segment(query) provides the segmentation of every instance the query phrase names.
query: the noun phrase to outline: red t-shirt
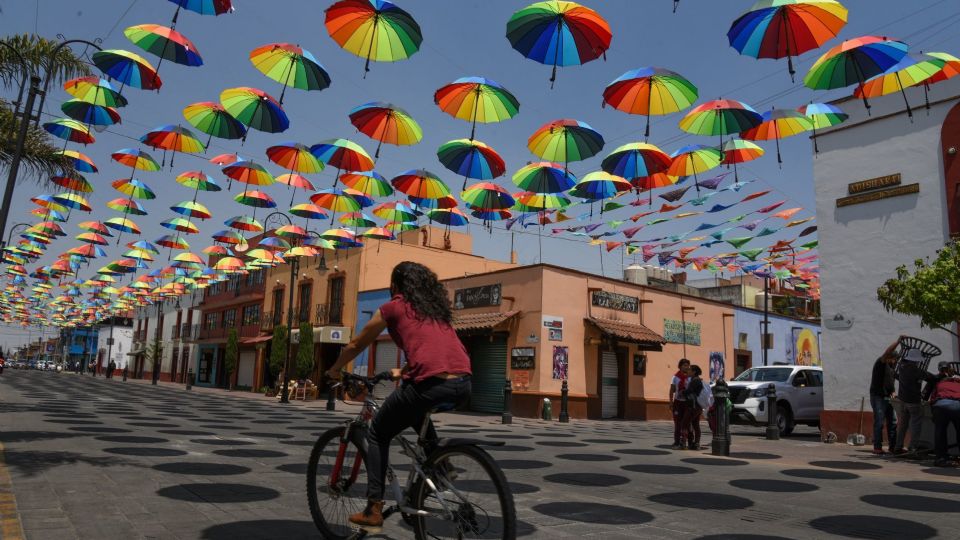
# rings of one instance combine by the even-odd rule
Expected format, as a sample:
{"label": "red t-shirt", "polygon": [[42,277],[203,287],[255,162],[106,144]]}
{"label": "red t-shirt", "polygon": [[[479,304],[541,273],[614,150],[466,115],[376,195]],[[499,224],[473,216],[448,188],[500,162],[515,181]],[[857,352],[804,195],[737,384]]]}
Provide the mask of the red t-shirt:
{"label": "red t-shirt", "polygon": [[452,326],[448,323],[427,318],[419,318],[409,303],[400,295],[395,295],[391,300],[380,307],[380,311],[392,339],[404,353],[409,367],[403,378],[417,382],[442,373],[461,374],[471,374],[470,359],[463,345]]}

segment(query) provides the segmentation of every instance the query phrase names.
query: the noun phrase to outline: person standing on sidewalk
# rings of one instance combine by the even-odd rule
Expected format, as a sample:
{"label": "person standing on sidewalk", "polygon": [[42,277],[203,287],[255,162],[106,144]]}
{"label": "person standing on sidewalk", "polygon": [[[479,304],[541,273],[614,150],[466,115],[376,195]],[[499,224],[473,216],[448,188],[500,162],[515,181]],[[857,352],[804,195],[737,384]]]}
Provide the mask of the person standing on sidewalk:
{"label": "person standing on sidewalk", "polygon": [[698,402],[699,397],[704,388],[704,384],[701,378],[702,371],[700,367],[696,365],[691,365],[689,378],[687,381],[685,393],[686,399],[686,406],[682,423],[682,428],[687,435],[687,449],[692,450],[700,450],[700,442],[701,436],[700,421],[703,410]]}
{"label": "person standing on sidewalk", "polygon": [[941,361],[938,366],[939,375],[930,399],[935,429],[935,440],[934,444],[935,456],[935,467],[948,467],[954,464],[949,460],[948,443],[948,428],[951,423],[954,428],[956,437],[960,442],[960,378],[948,361]]}
{"label": "person standing on sidewalk", "polygon": [[911,452],[916,450],[920,441],[922,422],[922,398],[921,391],[922,383],[930,377],[920,366],[924,358],[919,349],[910,349],[905,354],[897,374],[898,384],[898,397],[903,403],[903,412],[898,419],[896,438],[896,443],[893,450],[893,454],[903,454],[908,451],[903,448],[908,429],[910,434],[909,447]]}
{"label": "person standing on sidewalk", "polygon": [[873,453],[881,456],[884,452],[882,447],[883,439],[883,428],[886,423],[889,447],[892,453],[896,440],[896,427],[893,408],[890,401],[895,394],[893,367],[897,360],[897,356],[894,351],[899,343],[899,337],[882,354],[873,365],[870,387],[870,402],[874,417]]}
{"label": "person standing on sidewalk", "polygon": [[678,370],[673,376],[669,390],[669,400],[674,423],[674,438],[673,449],[678,450],[683,449],[686,435],[683,424],[684,415],[686,407],[685,392],[690,366],[690,360],[683,358],[678,361]]}

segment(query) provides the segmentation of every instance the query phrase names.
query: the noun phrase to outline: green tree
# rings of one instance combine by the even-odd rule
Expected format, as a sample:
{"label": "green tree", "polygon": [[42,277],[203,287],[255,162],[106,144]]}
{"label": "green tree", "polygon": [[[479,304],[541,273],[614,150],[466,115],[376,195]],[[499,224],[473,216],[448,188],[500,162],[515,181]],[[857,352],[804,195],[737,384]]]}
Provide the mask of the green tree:
{"label": "green tree", "polygon": [[288,334],[286,325],[278,325],[274,327],[272,341],[271,339],[270,371],[274,376],[278,375],[285,365],[287,353],[287,348]]}
{"label": "green tree", "polygon": [[[153,371],[159,372],[162,367],[163,346],[158,340],[151,340],[145,351],[145,358],[150,362],[151,368],[151,379]],[[160,365],[160,368],[156,367]]]}
{"label": "green tree", "polygon": [[237,368],[238,363],[239,347],[238,337],[236,328],[230,328],[226,345],[224,360],[224,366],[228,375],[229,385],[229,389],[232,390],[234,386],[233,379],[233,375]]}
{"label": "green tree", "polygon": [[[21,163],[21,172],[35,179],[42,179],[61,172],[72,172],[71,162],[58,154],[62,147],[42,129],[31,126],[28,131]],[[18,51],[27,63],[28,74],[44,75],[51,55],[58,42],[33,35],[21,34],[7,37],[4,41]],[[51,89],[69,79],[91,74],[89,65],[68,46],[58,51],[50,81]],[[13,129],[16,124],[10,103],[0,99],[0,170],[6,170],[9,166],[16,149],[17,130]],[[15,94],[10,98],[15,99],[23,74],[24,69],[17,56],[6,47],[0,47],[0,84],[6,90]],[[25,101],[27,89],[23,89]]]}
{"label": "green tree", "polygon": [[315,365],[314,358],[313,327],[309,322],[303,322],[300,327],[296,361],[296,371],[298,379],[304,379],[308,377],[313,370]]}
{"label": "green tree", "polygon": [[952,240],[938,251],[935,259],[931,262],[928,258],[914,260],[912,273],[905,264],[896,269],[896,277],[888,280],[877,290],[877,298],[888,312],[894,312],[918,317],[923,327],[945,330],[955,336],[958,335],[948,327],[960,319],[960,244]]}

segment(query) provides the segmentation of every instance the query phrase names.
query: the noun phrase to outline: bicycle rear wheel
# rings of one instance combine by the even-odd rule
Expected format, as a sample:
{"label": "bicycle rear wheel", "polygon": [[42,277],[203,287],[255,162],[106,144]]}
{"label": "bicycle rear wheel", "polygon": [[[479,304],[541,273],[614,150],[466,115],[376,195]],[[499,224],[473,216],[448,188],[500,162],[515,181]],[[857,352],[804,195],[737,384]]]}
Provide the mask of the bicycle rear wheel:
{"label": "bicycle rear wheel", "polygon": [[[345,427],[340,427],[329,430],[321,435],[313,447],[308,463],[306,485],[310,511],[315,524],[325,539],[333,540],[344,540],[350,538],[359,529],[348,521],[349,515],[364,510],[366,503],[366,482],[365,451],[359,430],[352,429],[349,440],[343,441]],[[340,468],[336,467],[339,458]]]}
{"label": "bicycle rear wheel", "polygon": [[[434,482],[439,492],[435,491],[421,478],[413,487],[415,507],[431,514],[426,516],[415,516],[413,524],[417,539],[438,538],[457,538],[516,539],[516,516],[513,498],[503,473],[489,454],[478,447],[467,445],[441,448],[431,454],[424,463],[424,471]],[[451,515],[444,516],[444,502]]]}

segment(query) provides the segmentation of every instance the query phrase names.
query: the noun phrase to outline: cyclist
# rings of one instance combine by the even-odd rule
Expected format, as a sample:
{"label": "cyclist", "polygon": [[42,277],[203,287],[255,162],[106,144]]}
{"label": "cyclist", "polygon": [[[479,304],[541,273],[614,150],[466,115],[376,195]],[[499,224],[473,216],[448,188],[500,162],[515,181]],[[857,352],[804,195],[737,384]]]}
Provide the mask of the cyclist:
{"label": "cyclist", "polygon": [[[367,471],[368,475],[367,504],[364,510],[349,517],[350,522],[365,528],[382,527],[383,519],[382,512],[390,441],[407,427],[421,428],[426,413],[440,404],[465,402],[471,391],[471,366],[469,356],[451,324],[451,305],[446,290],[432,271],[421,264],[407,261],[398,264],[392,271],[390,288],[392,299],[380,307],[356,337],[344,348],[336,362],[325,374],[339,380],[341,369],[372,344],[385,328],[405,355],[406,363],[403,368],[393,370],[395,378],[403,378],[402,386],[383,402],[367,433]],[[426,437],[427,441],[437,441],[436,430],[430,425]],[[426,448],[427,454],[434,449]]]}

